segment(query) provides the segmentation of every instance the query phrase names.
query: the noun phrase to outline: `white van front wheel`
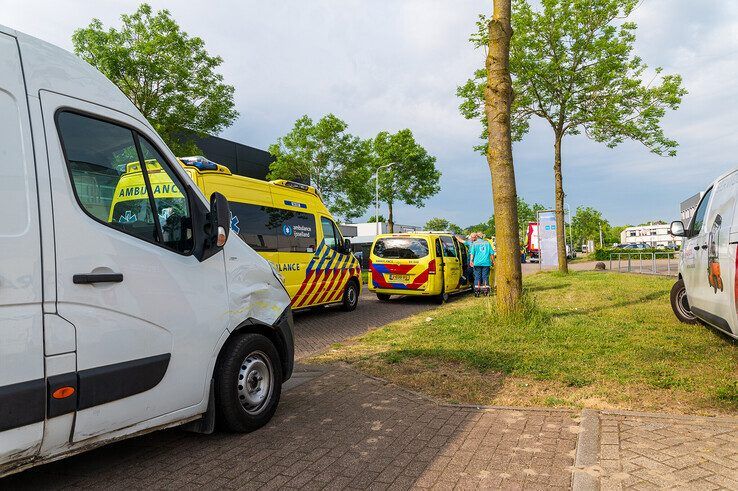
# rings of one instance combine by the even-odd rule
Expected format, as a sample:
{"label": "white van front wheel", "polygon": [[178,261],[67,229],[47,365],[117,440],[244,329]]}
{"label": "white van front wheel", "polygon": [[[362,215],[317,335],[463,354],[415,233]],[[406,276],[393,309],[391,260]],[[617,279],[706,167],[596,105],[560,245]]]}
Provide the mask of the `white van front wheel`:
{"label": "white van front wheel", "polygon": [[689,304],[685,285],[683,280],[679,279],[673,286],[671,290],[670,297],[671,305],[675,315],[681,323],[694,324],[698,322],[698,320],[691,310]]}
{"label": "white van front wheel", "polygon": [[229,344],[222,356],[215,373],[215,391],[218,422],[227,430],[237,432],[251,432],[263,426],[273,417],[280,399],[282,380],[280,359],[276,349],[268,338],[260,334],[251,333],[240,335]]}

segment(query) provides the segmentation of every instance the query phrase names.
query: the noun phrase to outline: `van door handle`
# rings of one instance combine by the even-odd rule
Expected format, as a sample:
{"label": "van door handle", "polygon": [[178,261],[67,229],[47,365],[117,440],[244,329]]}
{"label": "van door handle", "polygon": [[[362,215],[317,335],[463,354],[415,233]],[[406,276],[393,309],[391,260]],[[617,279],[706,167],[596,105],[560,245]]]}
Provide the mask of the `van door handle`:
{"label": "van door handle", "polygon": [[83,284],[106,283],[119,283],[123,281],[123,275],[119,273],[105,273],[101,274],[75,274],[73,277],[73,284]]}

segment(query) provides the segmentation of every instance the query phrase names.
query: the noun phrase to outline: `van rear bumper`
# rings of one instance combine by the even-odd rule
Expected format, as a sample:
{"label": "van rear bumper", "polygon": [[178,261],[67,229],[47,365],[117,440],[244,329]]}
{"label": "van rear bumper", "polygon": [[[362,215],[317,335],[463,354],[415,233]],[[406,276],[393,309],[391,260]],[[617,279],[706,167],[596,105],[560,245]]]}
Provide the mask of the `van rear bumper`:
{"label": "van rear bumper", "polygon": [[393,295],[402,295],[429,296],[439,293],[431,291],[418,289],[386,288],[375,288],[370,286],[368,290],[374,293],[381,293]]}

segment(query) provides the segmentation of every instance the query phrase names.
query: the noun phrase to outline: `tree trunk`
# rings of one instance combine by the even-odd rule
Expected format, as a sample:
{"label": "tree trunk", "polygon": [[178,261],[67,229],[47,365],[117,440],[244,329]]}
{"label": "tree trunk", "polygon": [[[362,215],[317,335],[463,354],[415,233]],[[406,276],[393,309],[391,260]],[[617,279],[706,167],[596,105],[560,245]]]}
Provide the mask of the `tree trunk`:
{"label": "tree trunk", "polygon": [[557,133],[555,136],[555,158],[554,167],[555,189],[555,206],[556,222],[557,250],[559,271],[563,273],[568,273],[568,267],[566,253],[564,218],[564,196],[561,166],[561,142],[563,135]]}
{"label": "tree trunk", "polygon": [[392,202],[388,202],[388,218],[387,223],[388,229],[388,233],[394,233],[394,229],[393,208],[393,204]]}
{"label": "tree trunk", "polygon": [[510,19],[511,11],[511,0],[494,0],[494,8],[493,17],[488,26],[489,37],[488,54],[486,62],[487,74],[487,82],[485,90],[485,106],[488,128],[488,140],[487,159],[491,174],[497,247],[496,262],[497,304],[501,313],[510,313],[518,307],[522,292],[521,264],[520,260],[516,185],[512,152],[510,121],[510,114],[513,95],[511,78],[509,68],[509,53],[512,31]]}

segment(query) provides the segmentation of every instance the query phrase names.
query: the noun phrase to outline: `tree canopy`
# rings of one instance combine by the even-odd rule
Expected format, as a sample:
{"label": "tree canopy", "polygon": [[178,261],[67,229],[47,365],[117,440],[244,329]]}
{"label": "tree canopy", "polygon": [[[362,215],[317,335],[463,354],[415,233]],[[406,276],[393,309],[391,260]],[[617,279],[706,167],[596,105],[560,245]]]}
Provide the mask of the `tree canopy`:
{"label": "tree canopy", "polygon": [[456,234],[462,234],[463,230],[457,225],[452,223],[447,219],[438,217],[434,217],[427,221],[425,225],[425,230],[436,231],[450,231]]}
{"label": "tree canopy", "polygon": [[608,221],[604,219],[601,212],[591,207],[585,207],[579,206],[571,219],[571,233],[574,244],[579,245],[585,243],[589,240],[599,241],[600,226],[602,227],[603,235],[607,232],[610,227]]}
{"label": "tree canopy", "polygon": [[373,194],[369,185],[372,159],[371,142],[359,138],[347,132],[348,125],[333,114],[328,114],[316,122],[306,115],[296,121],[291,131],[269,147],[269,152],[276,158],[270,167],[269,178],[308,181],[319,191],[331,213],[348,220],[361,216],[372,201]]}
{"label": "tree canopy", "polygon": [[196,150],[192,142],[183,140],[183,128],[201,134],[216,134],[233,123],[239,114],[234,107],[234,87],[224,83],[223,76],[215,71],[223,62],[222,57],[209,55],[201,38],[191,37],[181,29],[167,9],[154,13],[149,5],[144,2],[134,13],[121,15],[121,28],[105,28],[99,19],[94,19],[87,27],[76,30],[72,37],[74,52],[95,67],[116,84],[150,122],[170,147],[177,153],[190,153]]}
{"label": "tree canopy", "polygon": [[410,129],[404,129],[392,134],[386,131],[380,132],[373,141],[374,160],[372,165],[373,170],[392,163],[391,167],[381,170],[379,174],[379,200],[388,205],[388,226],[391,232],[394,224],[393,206],[398,202],[417,207],[422,207],[427,199],[437,193],[440,189],[439,182],[441,174],[435,167],[436,158],[430,155],[424,147],[417,143]]}
{"label": "tree canopy", "polygon": [[[554,171],[560,270],[567,271],[563,237],[563,207],[564,195],[561,168],[561,143],[565,136],[582,134],[611,148],[628,139],[639,142],[658,155],[675,156],[677,142],[667,137],[660,126],[667,110],[677,110],[686,91],[678,74],[664,74],[661,68],[650,70],[640,57],[633,53],[636,24],[626,20],[639,0],[540,0],[541,8],[536,10],[525,0],[514,0],[512,20],[513,35],[510,47],[510,67],[514,94],[511,112],[512,136],[519,141],[529,129],[531,116],[542,118],[552,129],[554,136]],[[483,125],[482,137],[486,138],[487,125],[484,101],[487,73],[486,68],[479,68],[471,79],[457,89],[457,95],[461,98],[460,111],[467,119],[480,119]],[[470,40],[477,47],[488,46],[488,19],[482,15]]]}

